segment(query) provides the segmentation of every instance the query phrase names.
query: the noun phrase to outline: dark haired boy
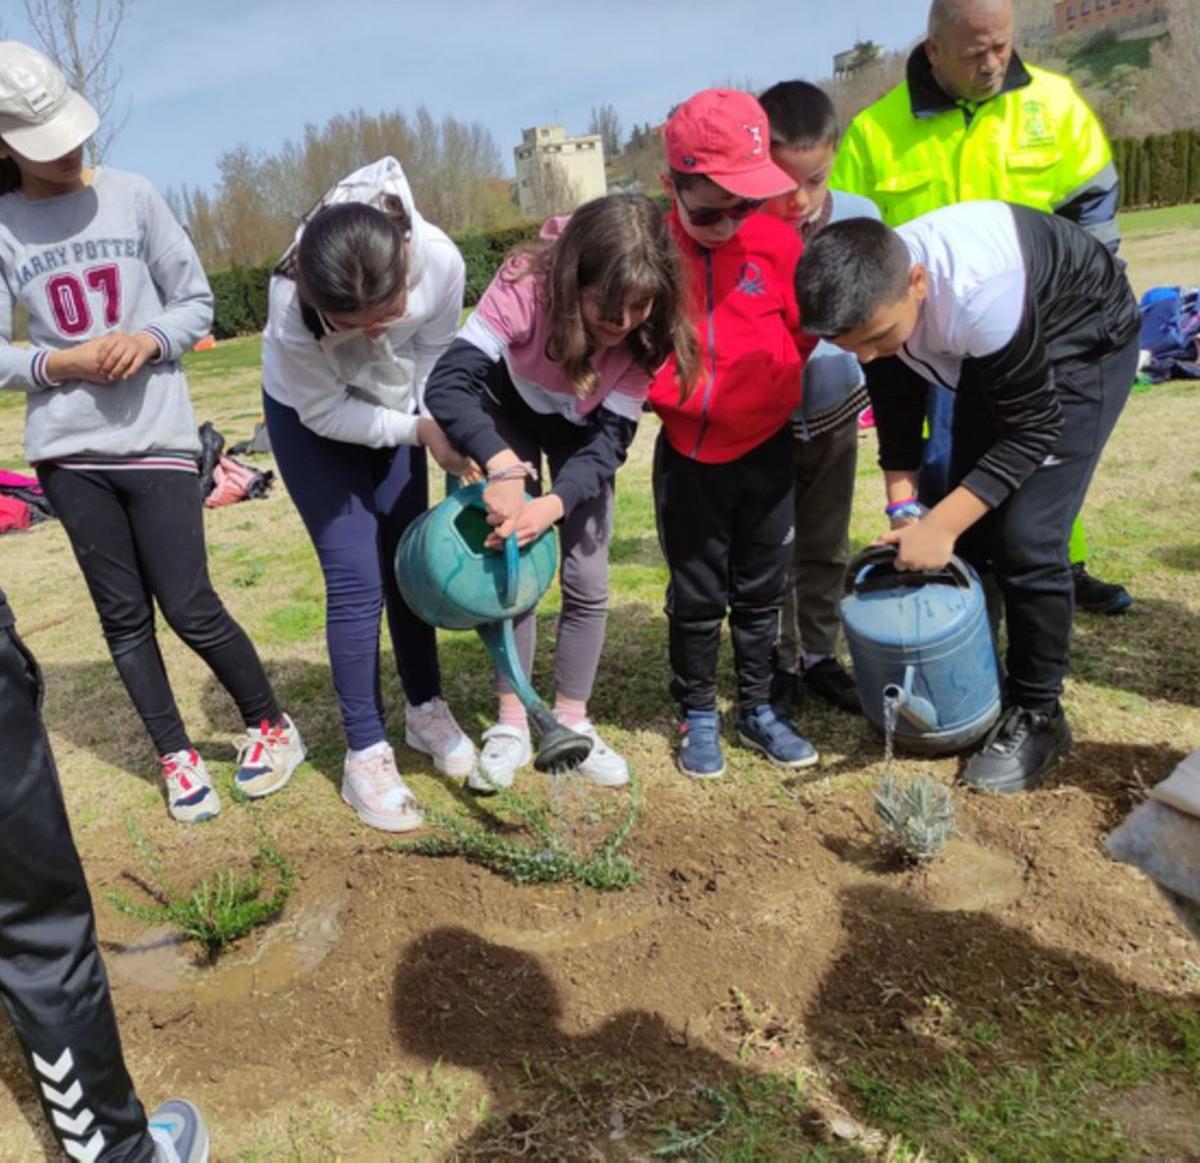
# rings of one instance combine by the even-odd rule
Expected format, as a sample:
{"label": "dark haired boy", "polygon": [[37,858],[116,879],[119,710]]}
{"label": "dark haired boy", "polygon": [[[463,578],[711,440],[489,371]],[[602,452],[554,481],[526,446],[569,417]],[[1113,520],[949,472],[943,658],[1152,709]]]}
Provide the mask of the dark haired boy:
{"label": "dark haired boy", "polygon": [[670,571],[667,605],[673,695],[681,708],[678,768],[692,778],[714,778],[724,771],[717,700],[716,672],[722,625],[728,613],[737,674],[739,739],[780,766],[805,767],[817,762],[817,752],[771,704],[772,659],[793,540],[790,416],[800,401],[802,359],[814,345],[800,331],[792,277],[803,243],[783,222],[757,212],[767,198],[787,192],[794,183],[771,161],[767,117],[750,93],[713,88],[695,95],[673,112],[664,131],[668,168],[663,185],[674,201],[668,220],[680,252],[701,352],[702,381],[687,398],[681,398],[672,358],[657,376],[647,397],[663,422],[655,450],[653,480],[659,537]]}
{"label": "dark haired boy", "polygon": [[[857,465],[858,415],[868,404],[863,371],[856,358],[823,340],[804,364],[802,404],[792,416],[795,532],[789,581],[783,606],[772,699],[777,706],[796,705],[802,690],[810,691],[833,705],[853,713],[862,712],[856,683],[835,657],[840,626],[839,603],[849,551],[849,530]],[[807,245],[827,224],[853,217],[879,218],[879,210],[868,198],[828,188],[839,139],[837,116],[831,100],[819,87],[803,81],[784,81],[765,91],[759,98],[770,125],[772,159],[797,185],[792,192],[770,200],[763,209],[791,224]]]}
{"label": "dark haired boy", "polygon": [[[795,274],[805,329],[832,340],[866,364],[893,529],[879,540],[895,545],[900,569],[940,569],[956,550],[978,567],[990,567],[999,583],[1008,627],[1006,709],[963,774],[975,788],[1011,793],[1034,787],[1070,748],[1071,734],[1059,701],[1068,666],[1073,587],[1067,551],[1070,528],[1136,374],[1140,322],[1136,299],[1113,255],[1087,232],[1060,217],[1000,202],[972,202],[936,210],[892,230],[879,223],[858,219],[832,225],[809,247]],[[921,519],[908,524],[922,452],[923,384],[885,372],[887,358],[897,358],[925,379],[956,390],[949,494]]]}

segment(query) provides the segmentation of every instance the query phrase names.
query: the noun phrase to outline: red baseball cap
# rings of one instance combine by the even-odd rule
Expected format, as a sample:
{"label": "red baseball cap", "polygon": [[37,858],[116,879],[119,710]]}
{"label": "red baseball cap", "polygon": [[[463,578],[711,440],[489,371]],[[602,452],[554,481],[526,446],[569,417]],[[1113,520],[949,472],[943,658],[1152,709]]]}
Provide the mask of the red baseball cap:
{"label": "red baseball cap", "polygon": [[752,95],[742,91],[726,89],[707,89],[691,97],[674,111],[664,128],[668,167],[681,173],[694,173],[706,176],[728,191],[743,198],[765,199],[794,190],[797,184],[771,160],[769,123],[765,112]]}

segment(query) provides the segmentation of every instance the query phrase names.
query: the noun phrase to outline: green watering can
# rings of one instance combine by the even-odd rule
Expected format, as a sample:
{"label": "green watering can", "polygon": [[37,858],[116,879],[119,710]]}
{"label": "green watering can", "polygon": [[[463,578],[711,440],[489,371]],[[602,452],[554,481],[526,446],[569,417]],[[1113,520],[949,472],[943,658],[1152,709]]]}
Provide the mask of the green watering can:
{"label": "green watering can", "polygon": [[451,477],[447,483],[448,496],[413,522],[404,532],[396,552],[395,571],[400,592],[413,613],[435,627],[452,630],[475,629],[498,668],[520,699],[540,737],[534,763],[538,771],[560,773],[574,769],[587,758],[592,746],[588,738],[558,723],[532,687],[518,658],[512,626],[514,618],[534,608],[553,580],[557,566],[556,538],[549,529],[528,545],[518,548],[516,536],[507,537],[502,551],[484,548],[484,541],[493,531],[487,520],[482,483],[453,490]]}

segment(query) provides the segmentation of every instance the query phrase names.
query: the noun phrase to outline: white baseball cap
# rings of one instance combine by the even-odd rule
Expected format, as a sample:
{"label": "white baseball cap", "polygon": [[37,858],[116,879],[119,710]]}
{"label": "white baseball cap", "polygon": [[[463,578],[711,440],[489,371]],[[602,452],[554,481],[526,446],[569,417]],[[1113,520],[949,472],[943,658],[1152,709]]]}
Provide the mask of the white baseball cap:
{"label": "white baseball cap", "polygon": [[92,105],[69,87],[63,73],[51,60],[33,48],[16,41],[0,41],[0,138],[17,153],[35,162],[50,162],[69,154],[94,134],[99,124],[99,117]]}

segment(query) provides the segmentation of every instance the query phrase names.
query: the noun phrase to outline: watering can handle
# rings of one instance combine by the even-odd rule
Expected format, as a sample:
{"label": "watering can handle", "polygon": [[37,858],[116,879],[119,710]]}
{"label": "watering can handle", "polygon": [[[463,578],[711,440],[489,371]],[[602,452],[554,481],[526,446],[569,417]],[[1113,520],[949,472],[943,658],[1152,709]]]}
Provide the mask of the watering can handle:
{"label": "watering can handle", "polygon": [[[504,592],[502,598],[503,605],[510,607],[515,605],[519,594],[521,562],[516,534],[511,534],[505,540],[503,549],[505,561]],[[475,494],[468,503],[481,509],[485,508],[482,500],[483,482],[479,482],[472,486],[464,486],[461,477],[446,473],[446,488],[447,496],[462,489],[472,489]]]}
{"label": "watering can handle", "polygon": [[[939,570],[923,571],[897,571],[887,582],[893,586],[916,586],[924,584],[931,580],[951,580],[959,588],[970,588],[972,581],[970,568],[959,558],[953,555],[945,567]],[[844,584],[844,593],[850,594],[856,591],[864,573],[876,566],[893,564],[897,553],[895,545],[869,546],[856,555],[847,565]]]}
{"label": "watering can handle", "polygon": [[518,598],[520,577],[520,562],[518,542],[516,534],[510,534],[505,540],[504,544],[505,562],[505,582],[504,605],[508,607],[514,606]]}

